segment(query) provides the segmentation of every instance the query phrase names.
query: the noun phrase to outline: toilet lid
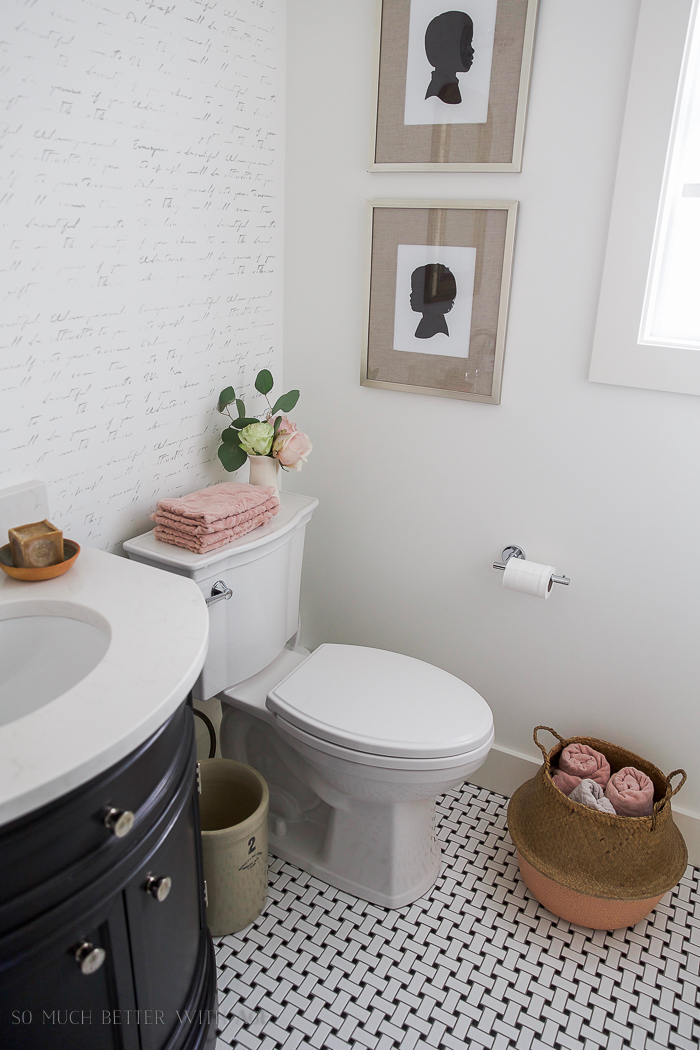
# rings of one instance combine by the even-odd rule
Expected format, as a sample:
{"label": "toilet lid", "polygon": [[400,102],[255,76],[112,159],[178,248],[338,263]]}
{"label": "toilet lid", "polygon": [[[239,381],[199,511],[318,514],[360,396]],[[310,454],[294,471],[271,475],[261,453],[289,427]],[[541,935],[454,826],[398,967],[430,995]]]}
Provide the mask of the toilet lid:
{"label": "toilet lid", "polygon": [[384,650],[348,645],[324,644],[271,690],[267,698],[267,708],[314,737],[370,754],[427,759],[465,754],[478,748],[490,739],[493,727],[492,713],[484,699],[469,685],[445,671],[419,660]]}

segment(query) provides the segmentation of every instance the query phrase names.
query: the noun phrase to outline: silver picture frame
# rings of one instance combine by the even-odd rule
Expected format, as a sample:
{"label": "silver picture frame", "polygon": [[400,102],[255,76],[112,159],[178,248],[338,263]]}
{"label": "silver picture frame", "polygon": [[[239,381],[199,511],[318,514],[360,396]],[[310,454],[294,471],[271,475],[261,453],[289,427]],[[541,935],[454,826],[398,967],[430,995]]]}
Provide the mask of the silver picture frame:
{"label": "silver picture frame", "polygon": [[[411,4],[426,0],[378,0],[377,7],[373,116],[369,171],[466,172],[521,172],[539,0],[492,0],[497,6],[495,32],[498,38],[490,68],[488,115],[484,123],[468,124],[447,122],[409,126],[404,123],[408,60],[408,26]],[[443,107],[446,116],[451,116],[451,106]],[[469,8],[469,0],[465,0],[459,7]]]}
{"label": "silver picture frame", "polygon": [[[370,200],[367,209],[367,262],[360,385],[382,389],[500,404],[519,202],[512,200],[484,200],[462,201],[412,200]],[[414,302],[403,260],[404,256],[409,268],[418,251],[427,259],[439,259],[443,254],[459,261],[460,253],[472,260],[472,288],[464,288],[469,296],[468,319],[463,309],[461,342],[453,343],[439,335],[435,342],[449,349],[443,353],[431,346],[432,336],[419,342],[410,334],[397,337],[409,317],[414,325],[422,307]],[[453,310],[457,297],[441,309],[453,329],[452,339],[460,334],[454,330]]]}

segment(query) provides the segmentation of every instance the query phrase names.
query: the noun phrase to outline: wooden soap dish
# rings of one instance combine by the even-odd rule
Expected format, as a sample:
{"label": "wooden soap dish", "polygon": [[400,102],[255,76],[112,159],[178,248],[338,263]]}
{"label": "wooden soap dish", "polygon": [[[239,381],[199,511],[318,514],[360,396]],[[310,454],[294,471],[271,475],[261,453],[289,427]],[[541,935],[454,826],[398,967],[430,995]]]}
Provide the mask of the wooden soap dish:
{"label": "wooden soap dish", "polygon": [[13,563],[11,551],[9,543],[0,548],[0,568],[10,577],[24,581],[42,581],[54,578],[62,575],[70,569],[76,560],[80,552],[80,545],[64,538],[63,544],[64,560],[59,563],[39,568],[30,568],[16,567]]}

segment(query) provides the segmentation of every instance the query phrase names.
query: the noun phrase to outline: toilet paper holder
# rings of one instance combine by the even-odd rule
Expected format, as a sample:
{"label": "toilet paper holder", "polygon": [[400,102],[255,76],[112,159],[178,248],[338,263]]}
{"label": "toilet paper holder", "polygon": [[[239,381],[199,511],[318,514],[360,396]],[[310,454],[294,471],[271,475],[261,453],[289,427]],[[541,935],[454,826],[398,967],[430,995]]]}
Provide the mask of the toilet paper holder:
{"label": "toilet paper holder", "polygon": [[[510,558],[526,559],[526,555],[523,549],[517,545],[511,545],[503,549],[502,554],[502,562],[493,562],[493,568],[504,571]],[[567,586],[570,584],[570,579],[564,576],[552,575],[552,582]]]}

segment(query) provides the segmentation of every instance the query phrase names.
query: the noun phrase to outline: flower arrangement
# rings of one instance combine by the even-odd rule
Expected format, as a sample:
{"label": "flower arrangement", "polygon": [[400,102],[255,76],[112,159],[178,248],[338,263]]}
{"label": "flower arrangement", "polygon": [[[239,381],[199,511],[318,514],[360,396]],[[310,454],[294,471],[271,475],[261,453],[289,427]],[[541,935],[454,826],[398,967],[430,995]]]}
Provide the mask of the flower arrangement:
{"label": "flower arrangement", "polygon": [[[247,456],[267,456],[276,460],[285,469],[301,470],[313,446],[307,435],[299,430],[288,418],[286,413],[292,411],[298,401],[300,394],[299,390],[292,390],[280,396],[273,406],[267,397],[275,383],[269,370],[263,368],[255,378],[255,389],[266,397],[269,410],[263,419],[246,416],[244,401],[237,398],[233,387],[228,387],[221,392],[218,403],[218,411],[227,414],[232,422],[221,433],[222,442],[218,450],[218,458],[229,473],[238,469],[245,463]],[[235,403],[238,414],[237,418],[232,417],[229,406]]]}

